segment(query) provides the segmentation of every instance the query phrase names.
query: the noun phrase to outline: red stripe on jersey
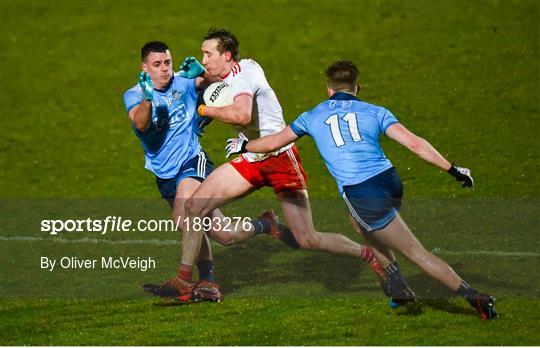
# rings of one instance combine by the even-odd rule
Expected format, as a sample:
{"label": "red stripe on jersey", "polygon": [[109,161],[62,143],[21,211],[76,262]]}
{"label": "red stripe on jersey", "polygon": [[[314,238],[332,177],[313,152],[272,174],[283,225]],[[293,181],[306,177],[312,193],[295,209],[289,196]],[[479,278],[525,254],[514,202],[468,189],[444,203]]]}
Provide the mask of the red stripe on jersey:
{"label": "red stripe on jersey", "polygon": [[232,72],[234,77],[237,74],[236,69],[236,67],[239,67],[239,63],[237,61],[236,64],[232,66],[230,71],[222,77],[220,78],[224,79],[228,77],[231,73]]}
{"label": "red stripe on jersey", "polygon": [[240,67],[238,61],[232,68],[233,77],[234,76],[236,76],[240,71]]}

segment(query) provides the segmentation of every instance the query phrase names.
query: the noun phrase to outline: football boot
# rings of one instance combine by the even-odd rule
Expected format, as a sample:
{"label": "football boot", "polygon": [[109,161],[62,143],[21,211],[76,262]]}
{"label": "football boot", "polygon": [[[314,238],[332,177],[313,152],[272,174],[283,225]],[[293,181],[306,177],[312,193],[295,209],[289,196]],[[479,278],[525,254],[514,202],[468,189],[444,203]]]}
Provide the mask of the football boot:
{"label": "football boot", "polygon": [[194,287],[193,283],[188,282],[183,280],[178,277],[174,277],[169,280],[161,285],[151,284],[144,284],[143,289],[150,294],[164,298],[174,298],[182,302],[188,302],[192,299]]}
{"label": "football boot", "polygon": [[279,221],[278,216],[274,212],[270,211],[265,211],[258,216],[258,219],[263,219],[269,222],[271,229],[268,234],[274,238],[279,240],[283,242],[290,247],[294,249],[300,248],[299,244],[296,240],[292,232],[289,228]]}
{"label": "football boot", "polygon": [[496,299],[488,294],[477,293],[473,299],[469,300],[470,304],[474,307],[483,320],[490,320],[495,319],[498,315],[494,306]]}
{"label": "football boot", "polygon": [[215,302],[221,302],[222,299],[222,295],[219,288],[218,284],[214,282],[206,280],[201,280],[195,284],[193,291],[193,300],[203,300]]}

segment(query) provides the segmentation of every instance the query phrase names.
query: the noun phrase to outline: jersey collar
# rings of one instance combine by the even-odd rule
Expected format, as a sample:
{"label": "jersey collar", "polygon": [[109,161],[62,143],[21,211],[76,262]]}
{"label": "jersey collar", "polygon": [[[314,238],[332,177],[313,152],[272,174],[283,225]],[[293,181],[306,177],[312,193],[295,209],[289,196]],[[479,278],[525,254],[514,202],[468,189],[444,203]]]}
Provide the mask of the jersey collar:
{"label": "jersey collar", "polygon": [[165,93],[170,87],[172,84],[175,77],[174,74],[173,75],[170,80],[168,84],[162,89],[153,88],[157,91],[161,93]]}
{"label": "jersey collar", "polygon": [[342,92],[336,92],[333,96],[328,99],[331,100],[357,100],[359,101],[360,99],[348,93]]}
{"label": "jersey collar", "polygon": [[234,77],[237,73],[242,70],[241,69],[239,65],[239,62],[237,62],[231,67],[231,70],[224,75],[225,76],[219,77],[223,80],[227,78],[232,72]]}

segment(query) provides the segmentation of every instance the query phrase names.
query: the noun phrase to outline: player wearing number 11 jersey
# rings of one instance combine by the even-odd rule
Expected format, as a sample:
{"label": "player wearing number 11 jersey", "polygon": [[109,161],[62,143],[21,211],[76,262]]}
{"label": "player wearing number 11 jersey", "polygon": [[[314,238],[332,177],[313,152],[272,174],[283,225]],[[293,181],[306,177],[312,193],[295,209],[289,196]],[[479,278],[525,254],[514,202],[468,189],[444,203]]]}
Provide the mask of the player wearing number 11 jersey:
{"label": "player wearing number 11 jersey", "polygon": [[361,101],[348,93],[338,92],[312,110],[304,113],[295,120],[291,127],[294,133],[299,136],[308,134],[314,136],[319,151],[324,159],[329,170],[337,182],[340,193],[343,194],[344,186],[354,185],[367,180],[391,168],[392,164],[383,153],[379,143],[379,134],[384,133],[389,126],[398,122],[391,112],[382,107],[377,106]]}
{"label": "player wearing number 11 jersey", "polygon": [[390,288],[392,295],[405,289],[404,298],[393,298],[394,304],[415,298],[400,275],[392,250],[398,251],[433,278],[465,298],[477,311],[483,319],[494,319],[497,315],[494,307],[495,299],[488,295],[479,293],[458,276],[448,264],[425,249],[408,228],[398,213],[402,196],[402,184],[396,171],[380,147],[379,136],[383,134],[398,142],[429,163],[446,171],[468,188],[474,185],[468,169],[455,166],[446,160],[431,144],[409,131],[385,108],[364,102],[355,97],[359,90],[357,68],[351,61],[337,61],[326,70],[328,99],[299,117],[288,127],[278,133],[250,141],[238,138],[228,140],[228,155],[245,151],[260,152],[272,151],[294,141],[305,134],[313,138],[329,170],[337,182],[340,193],[356,223],[355,227],[362,232],[390,276]]}

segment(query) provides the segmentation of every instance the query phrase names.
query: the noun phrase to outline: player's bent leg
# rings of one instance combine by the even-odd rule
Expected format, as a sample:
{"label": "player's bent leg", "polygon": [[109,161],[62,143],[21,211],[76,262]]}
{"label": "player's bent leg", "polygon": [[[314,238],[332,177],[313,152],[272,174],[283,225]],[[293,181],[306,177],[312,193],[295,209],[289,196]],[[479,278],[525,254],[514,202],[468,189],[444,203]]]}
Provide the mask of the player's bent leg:
{"label": "player's bent leg", "polygon": [[372,235],[373,232],[368,232],[358,224],[358,222],[349,214],[349,220],[357,232],[364,237],[367,243],[371,248],[377,259],[380,261],[382,270],[377,270],[376,272],[379,279],[380,285],[383,292],[389,299],[388,303],[390,307],[394,308],[416,300],[416,296],[414,292],[408,285],[404,277],[401,272],[394,254],[392,250],[377,240]]}
{"label": "player's bent leg", "polygon": [[[176,227],[183,231],[187,229],[185,217],[186,217],[185,205],[186,201],[190,198],[201,184],[198,180],[189,177],[184,179],[177,185],[177,189],[173,207],[173,221]],[[198,260],[212,260],[211,251],[211,247],[209,242],[206,238],[202,240],[201,248],[199,253]]]}
{"label": "player's bent leg", "polygon": [[228,224],[229,217],[225,216],[219,209],[214,209],[209,215],[213,222],[211,229],[207,232],[213,240],[224,246],[229,246],[242,243],[254,236],[253,229],[246,229],[242,228],[241,224],[236,225],[234,221]]}
{"label": "player's bent leg", "polygon": [[400,253],[423,270],[423,271],[442,284],[453,290],[457,289],[461,282],[461,279],[448,264],[430,252],[426,250],[412,233],[398,213],[394,219],[388,225],[381,229],[373,232],[373,237],[377,240],[383,243],[392,249]]}
{"label": "player's bent leg", "polygon": [[[173,218],[178,227],[180,227],[182,231],[186,231],[187,227],[185,218],[186,214],[185,209],[185,202],[191,197],[201,184],[199,180],[189,177],[188,177],[181,180],[177,186],[177,190],[173,210]],[[213,265],[213,260],[211,246],[209,239],[205,234],[203,234],[200,246],[200,250],[196,260],[197,267],[199,275],[199,279],[203,281],[214,282]]]}
{"label": "player's bent leg", "polygon": [[349,220],[356,232],[364,238],[366,242],[371,248],[376,257],[379,261],[383,267],[391,264],[396,261],[395,255],[391,249],[374,238],[373,238],[371,234],[363,229],[349,213]]}
{"label": "player's bent leg", "polygon": [[[248,181],[230,164],[226,163],[215,170],[199,188],[187,203],[188,215],[193,216],[203,216],[209,212],[212,223],[211,230],[208,232],[212,238],[222,245],[231,245],[241,243],[260,233],[271,233],[273,229],[284,228],[278,221],[266,216],[262,216],[248,224],[240,223],[242,224],[231,223],[232,219],[223,215],[217,208],[244,196],[254,190],[256,187]],[[283,241],[293,247],[298,247],[296,242],[292,236],[289,240],[284,238]]]}
{"label": "player's bent leg", "polygon": [[202,185],[198,188],[186,205],[189,217],[196,217],[209,216],[212,220],[212,227],[208,232],[212,239],[223,245],[231,245],[240,243],[252,237],[253,233],[252,229],[244,229],[242,224],[235,225],[230,223],[229,218],[224,216],[218,208],[245,195],[253,190],[255,187],[242,177],[229,163],[225,163],[212,172]]}
{"label": "player's bent leg", "polygon": [[345,236],[337,233],[323,232],[316,231],[313,225],[312,216],[307,190],[293,190],[291,191],[282,191],[277,194],[279,200],[286,220],[296,239],[302,248],[307,249],[322,250],[330,253],[347,255],[355,257],[359,257],[369,262],[375,258],[368,259],[372,253],[370,249],[351,240]]}
{"label": "player's bent leg", "polygon": [[356,231],[359,235],[363,236],[367,244],[372,250],[375,256],[381,265],[380,269],[377,269],[376,272],[380,285],[381,289],[387,298],[392,298],[392,289],[391,282],[389,274],[385,271],[384,267],[390,265],[395,261],[395,257],[393,253],[390,249],[371,237],[363,228],[361,228],[354,218],[349,213],[349,220],[351,224]]}
{"label": "player's bent leg", "polygon": [[295,238],[302,249],[317,249],[320,243],[319,238],[315,233],[315,229],[313,225],[310,206],[306,190],[295,190],[293,191],[283,191],[276,194],[281,206],[285,219]]}
{"label": "player's bent leg", "polygon": [[231,164],[225,163],[213,171],[204,182],[200,185],[191,198],[187,201],[186,206],[189,216],[206,216],[213,210],[233,201],[252,191],[255,187],[241,176]]}
{"label": "player's bent leg", "polygon": [[[208,177],[198,188],[190,199],[188,199],[185,205],[189,233],[184,233],[183,244],[182,263],[189,267],[193,262],[199,251],[200,240],[202,239],[203,229],[202,224],[196,220],[201,219],[209,214],[211,211],[244,195],[252,190],[253,186],[238,173],[229,163],[225,163],[212,172]],[[224,240],[226,236],[217,237],[220,231],[215,231],[212,229],[211,235],[219,239]],[[224,222],[220,226],[225,227]],[[216,225],[212,222],[212,226]]]}
{"label": "player's bent leg", "polygon": [[[215,301],[219,301],[221,298],[218,285],[214,282],[213,271],[213,267],[210,242],[207,236],[203,235],[200,247],[200,252],[197,259],[197,265],[200,281],[195,285],[181,278],[181,275],[184,270],[181,265],[179,270],[178,275],[167,281],[161,285],[149,284],[144,284],[143,289],[151,294],[165,298],[175,298],[182,302],[189,302],[192,298]],[[185,203],[192,195],[200,185],[199,181],[190,177],[188,177],[181,180],[176,189],[176,193],[173,208],[173,221],[176,227],[184,232],[187,228],[185,217]]]}
{"label": "player's bent leg", "polygon": [[495,298],[487,294],[483,294],[471,287],[461,278],[456,273],[446,262],[431,253],[424,248],[408,228],[398,213],[395,219],[384,228],[374,233],[374,237],[394,250],[401,253],[412,262],[416,264],[425,272],[433,278],[463,297],[474,307],[483,320],[489,320],[497,317],[497,313],[494,306],[495,302]]}

